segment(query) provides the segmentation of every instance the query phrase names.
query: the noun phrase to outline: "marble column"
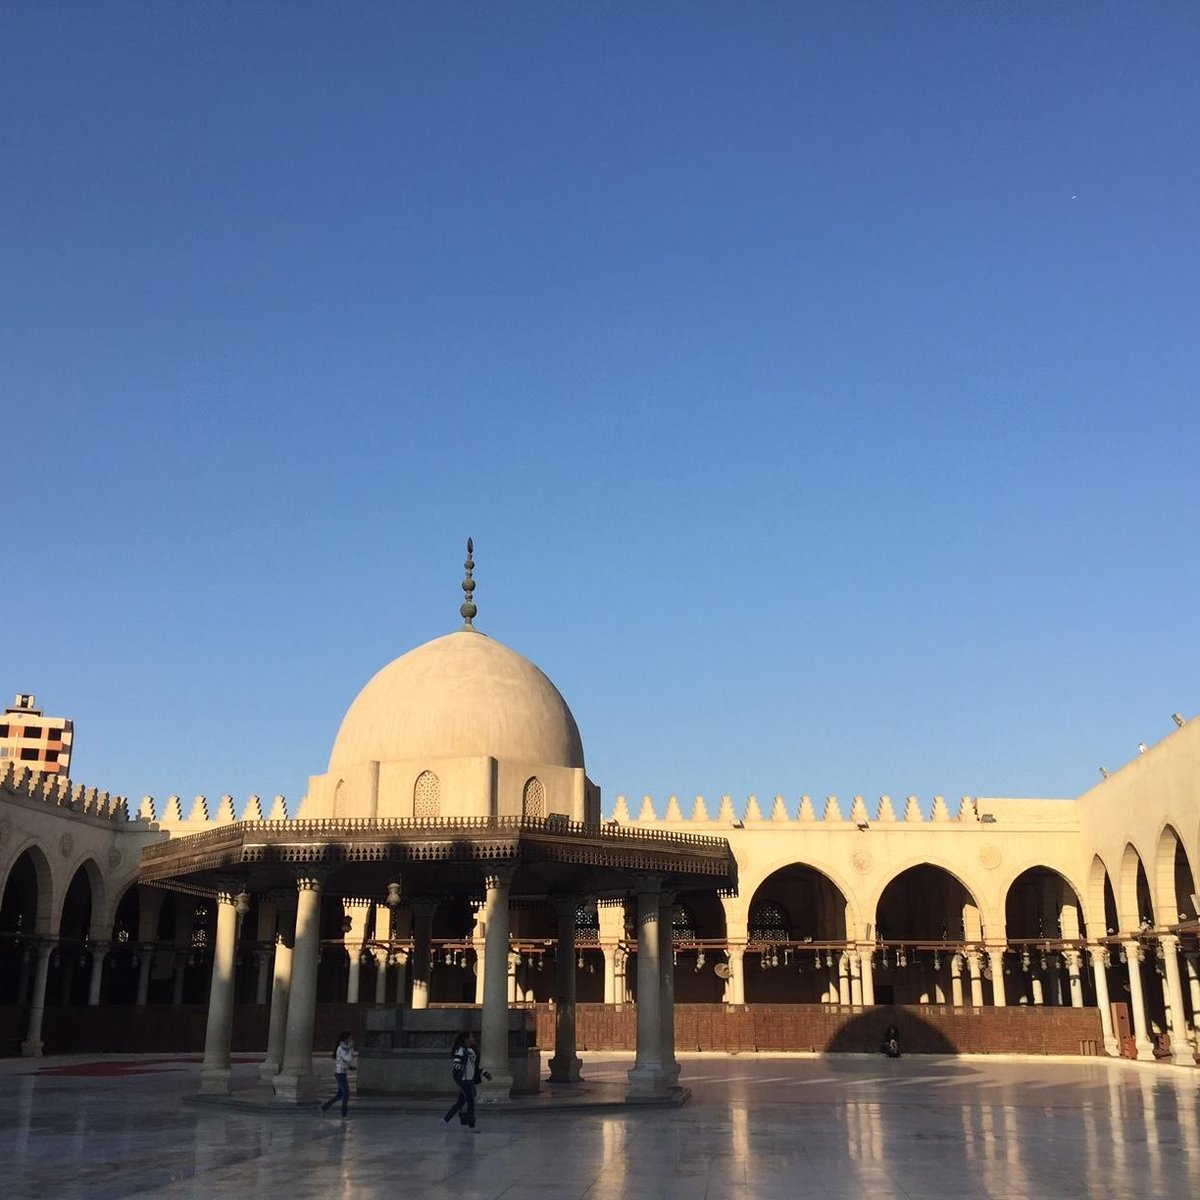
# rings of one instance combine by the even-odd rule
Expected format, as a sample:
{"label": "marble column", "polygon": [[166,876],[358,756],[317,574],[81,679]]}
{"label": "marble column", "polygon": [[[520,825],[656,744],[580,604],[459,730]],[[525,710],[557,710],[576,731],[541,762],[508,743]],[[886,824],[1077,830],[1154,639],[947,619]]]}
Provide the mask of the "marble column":
{"label": "marble column", "polygon": [[744,968],[745,944],[730,944],[728,948],[729,962],[731,973],[728,983],[728,1003],[736,1005],[745,1005],[745,975]]}
{"label": "marble column", "polygon": [[1163,989],[1171,1031],[1171,1060],[1177,1065],[1195,1066],[1195,1057],[1187,1036],[1187,1030],[1182,983],[1178,957],[1179,939],[1175,934],[1165,934],[1160,937],[1164,958],[1164,972]]}
{"label": "marble column", "polygon": [[663,1084],[667,1087],[677,1087],[681,1067],[675,1058],[674,995],[674,983],[675,967],[673,914],[675,897],[673,892],[660,892],[658,924],[658,952],[660,972],[660,1042]]}
{"label": "marble column", "polygon": [[484,993],[486,970],[486,957],[482,948],[486,946],[486,924],[481,910],[476,910],[472,936],[472,946],[475,957],[475,1004],[482,1006]]}
{"label": "marble column", "polygon": [[411,1006],[414,1010],[427,1008],[429,1003],[429,993],[431,970],[431,946],[433,917],[438,905],[438,899],[430,897],[415,897],[411,903],[413,930],[413,948],[410,965],[412,991]]}
{"label": "marble column", "polygon": [[216,899],[217,916],[211,980],[209,993],[204,1055],[200,1075],[200,1094],[225,1094],[229,1093],[230,1056],[233,1017],[238,915],[233,887],[218,892]]}
{"label": "marble column", "polygon": [[850,1006],[851,1001],[851,994],[849,976],[849,968],[848,957],[845,952],[839,952],[835,961],[835,966],[837,971],[838,993],[837,1003],[844,1007]]}
{"label": "marble column", "polygon": [[964,1007],[964,992],[962,975],[963,961],[963,956],[959,954],[952,954],[950,961],[951,989],[951,1002],[954,1007],[959,1008]]}
{"label": "marble column", "polygon": [[484,1099],[492,1102],[508,1100],[513,1083],[509,1062],[509,1012],[508,987],[509,937],[510,920],[509,897],[512,868],[506,865],[488,868],[485,877],[486,897],[485,984],[481,1021],[481,1065],[493,1078],[482,1085],[481,1094]]}
{"label": "marble column", "polygon": [[861,1007],[863,1002],[860,968],[861,957],[856,951],[848,950],[845,955],[847,963],[847,970],[850,979],[851,995],[851,1002],[856,1007]]}
{"label": "marble column", "polygon": [[660,879],[654,876],[642,876],[637,883],[637,968],[636,1047],[635,1065],[628,1073],[630,1097],[659,1096],[663,1089],[661,1034],[661,1004],[659,950],[659,919]]}
{"label": "marble column", "polygon": [[155,947],[153,943],[143,943],[138,946],[139,956],[135,1003],[137,1007],[145,1007],[148,1002],[148,992],[150,977],[154,961]]}
{"label": "marble column", "polygon": [[610,944],[602,943],[600,948],[603,956],[604,982],[604,1003],[608,1005],[618,1003],[617,992],[617,979],[616,966],[617,948]]}
{"label": "marble column", "polygon": [[861,950],[859,955],[862,992],[862,1002],[864,1006],[874,1006],[875,1002],[874,987],[874,973],[873,952],[870,948]]}
{"label": "marble column", "polygon": [[1191,1003],[1192,1019],[1192,1037],[1197,1050],[1200,1051],[1200,952],[1194,951],[1185,951],[1184,956],[1185,966]]}
{"label": "marble column", "polygon": [[1036,963],[1031,963],[1029,975],[1030,981],[1030,991],[1033,1005],[1042,1007],[1045,1003],[1045,991],[1043,981]]}
{"label": "marble column", "polygon": [[984,997],[981,954],[976,950],[966,952],[966,961],[969,978],[971,1001],[972,1007],[979,1008],[984,1006]]}
{"label": "marble column", "polygon": [[277,908],[274,902],[260,899],[257,909],[257,934],[255,1003],[263,1006],[267,1005],[271,980],[271,960],[278,920]]}
{"label": "marble column", "polygon": [[321,893],[324,876],[310,868],[298,876],[295,936],[292,954],[284,1050],[280,1071],[273,1080],[275,1098],[278,1103],[302,1104],[316,1100],[317,1081],[312,1068],[314,1024],[320,942]]}
{"label": "marble column", "polygon": [[1149,1035],[1147,1016],[1139,956],[1139,941],[1131,940],[1123,943],[1126,954],[1130,987],[1130,1007],[1135,1033],[1136,1058],[1140,1061],[1154,1061],[1154,1047]]}
{"label": "marble column", "polygon": [[87,1004],[91,1006],[99,1006],[101,1001],[101,993],[104,965],[111,948],[111,944],[106,942],[93,942],[90,949],[91,956],[88,997]]}
{"label": "marble column", "polygon": [[1120,1049],[1114,1030],[1109,994],[1107,971],[1107,950],[1102,947],[1093,947],[1089,949],[1093,972],[1093,977],[1102,1029],[1102,1033],[1106,1054],[1115,1057],[1120,1057]]}
{"label": "marble column", "polygon": [[1084,1006],[1081,969],[1082,959],[1080,952],[1068,950],[1064,952],[1064,958],[1066,962],[1068,978],[1070,1007],[1080,1008]]}
{"label": "marble column", "polygon": [[177,1007],[182,1005],[189,954],[185,951],[177,951],[174,956],[173,969],[172,1006]]}
{"label": "marble column", "polygon": [[557,933],[555,978],[555,1052],[549,1063],[550,1082],[569,1083],[580,1080],[581,1062],[576,1052],[576,992],[575,923],[580,900],[578,896],[555,896],[554,903]]}
{"label": "marble column", "polygon": [[370,904],[360,901],[350,901],[345,906],[346,917],[349,921],[349,929],[345,930],[344,943],[348,956],[347,1004],[359,1004],[362,959],[365,942],[366,926],[370,911]]}
{"label": "marble column", "polygon": [[29,1013],[26,1028],[26,1036],[21,1045],[21,1054],[26,1057],[41,1057],[44,1043],[41,1036],[49,962],[56,945],[53,939],[44,939],[36,942],[36,958],[29,1001]]}
{"label": "marble column", "polygon": [[988,964],[992,976],[992,1007],[1005,1007],[1007,1003],[1006,986],[1004,971],[1004,958],[1005,944],[992,944],[987,947]]}
{"label": "marble column", "polygon": [[518,982],[517,975],[520,964],[520,955],[510,950],[506,961],[507,967],[506,990],[509,1006],[518,1003]]}
{"label": "marble column", "polygon": [[265,1059],[260,1068],[260,1080],[270,1083],[281,1069],[285,1051],[296,915],[295,907],[289,897],[278,904],[277,927],[274,940],[273,972],[270,1000],[268,1042]]}
{"label": "marble column", "polygon": [[35,952],[32,946],[26,944],[23,949],[21,955],[17,989],[16,1001],[18,1008],[25,1008],[28,1004],[30,986],[32,982]]}
{"label": "marble column", "polygon": [[388,955],[386,950],[375,948],[372,952],[372,958],[375,966],[374,987],[374,1004],[379,1005],[386,1004],[388,977]]}

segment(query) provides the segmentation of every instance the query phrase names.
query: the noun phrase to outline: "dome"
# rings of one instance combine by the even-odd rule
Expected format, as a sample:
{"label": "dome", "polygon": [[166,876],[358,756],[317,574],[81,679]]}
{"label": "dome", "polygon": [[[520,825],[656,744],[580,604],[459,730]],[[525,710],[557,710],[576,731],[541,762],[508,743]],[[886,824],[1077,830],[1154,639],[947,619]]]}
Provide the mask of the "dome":
{"label": "dome", "polygon": [[474,629],[464,629],[426,643],[386,665],[361,690],[344,717],[330,756],[329,772],[342,771],[367,762],[490,756],[495,758],[573,768],[584,767],[583,749],[577,724],[561,694],[545,674],[526,658]]}

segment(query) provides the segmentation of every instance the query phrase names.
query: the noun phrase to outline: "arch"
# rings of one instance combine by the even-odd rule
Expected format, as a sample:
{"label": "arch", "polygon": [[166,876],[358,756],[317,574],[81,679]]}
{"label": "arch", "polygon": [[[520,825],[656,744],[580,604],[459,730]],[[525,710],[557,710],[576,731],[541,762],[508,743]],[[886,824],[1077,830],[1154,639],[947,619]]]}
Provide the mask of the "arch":
{"label": "arch", "polygon": [[54,880],[49,858],[37,842],[30,838],[14,855],[0,887],[0,903],[6,898],[9,882],[20,861],[27,856],[34,874],[35,881],[33,926],[32,931],[36,936],[46,936],[52,932],[51,916],[54,906]]}
{"label": "arch", "polygon": [[1115,895],[1111,881],[1111,874],[1099,853],[1093,855],[1092,863],[1089,869],[1087,887],[1088,911],[1094,914],[1093,923],[1097,931],[1102,928],[1105,934],[1112,935],[1118,931],[1119,919],[1115,907]]}
{"label": "arch", "polygon": [[778,867],[763,878],[749,895],[745,930],[748,940],[753,940],[757,920],[759,932],[771,932],[770,941],[807,939],[825,941],[853,940],[856,923],[852,915],[850,898],[845,888],[823,869],[806,862],[791,861]]}
{"label": "arch", "polygon": [[413,785],[413,816],[417,819],[440,819],[440,779],[432,770],[425,770],[418,775]]}
{"label": "arch", "polygon": [[[1010,940],[1039,937],[1073,939],[1084,935],[1087,927],[1086,918],[1080,890],[1062,871],[1039,862],[1027,866],[1013,878],[1005,889],[1005,933]],[[1077,911],[1076,928],[1069,928],[1070,922],[1062,920],[1071,901]]]}
{"label": "arch", "polygon": [[941,871],[959,884],[978,910],[982,921],[986,924],[990,924],[988,917],[998,919],[1000,914],[986,908],[979,899],[980,892],[967,882],[957,866],[952,865],[943,860],[926,855],[915,857],[896,865],[889,876],[880,883],[876,891],[870,898],[870,913],[877,915],[880,902],[893,883],[906,873],[920,867],[929,867]]}
{"label": "arch", "polygon": [[1196,891],[1195,876],[1184,843],[1173,826],[1165,823],[1156,842],[1153,899],[1160,923],[1165,926],[1196,919],[1197,914],[1192,898]]}
{"label": "arch", "polygon": [[[863,928],[863,911],[859,899],[844,877],[836,871],[814,861],[789,855],[780,857],[769,864],[753,881],[747,879],[740,887],[740,892],[751,900],[771,877],[790,867],[809,869],[828,880],[840,894],[846,905],[846,928],[857,930]],[[745,914],[748,922],[749,903],[739,910]],[[739,911],[730,905],[730,913]],[[731,928],[736,923],[729,921]]]}
{"label": "arch", "polygon": [[1142,858],[1132,843],[1127,843],[1123,851],[1116,895],[1121,932],[1136,933],[1145,921],[1154,922],[1153,899],[1150,892],[1148,879]]}
{"label": "arch", "polygon": [[539,819],[546,817],[546,794],[544,786],[538,777],[532,775],[524,785],[522,795],[522,819]]}
{"label": "arch", "polygon": [[[894,873],[879,893],[874,910],[876,935],[885,940],[936,940],[959,941],[961,933],[962,911],[969,903],[982,917],[982,909],[974,893],[955,871],[939,863],[923,859]],[[941,888],[947,881],[959,890],[957,894],[947,888],[941,913],[925,907],[921,910],[911,909],[904,912],[896,908],[894,898],[896,885],[906,882],[921,888],[920,896],[924,897]]]}
{"label": "arch", "polygon": [[80,935],[106,937],[108,932],[103,924],[107,912],[106,905],[107,887],[101,870],[94,858],[87,854],[77,861],[68,874],[66,887],[57,899],[55,910],[52,914],[51,929],[60,931],[69,896],[81,874],[86,883],[89,912],[87,927],[80,931]]}

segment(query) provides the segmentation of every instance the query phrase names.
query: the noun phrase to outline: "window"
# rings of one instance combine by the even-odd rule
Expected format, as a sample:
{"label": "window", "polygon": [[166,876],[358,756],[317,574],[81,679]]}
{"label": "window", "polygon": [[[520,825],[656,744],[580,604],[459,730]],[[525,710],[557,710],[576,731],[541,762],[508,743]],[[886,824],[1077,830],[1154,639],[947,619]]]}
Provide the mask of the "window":
{"label": "window", "polygon": [[597,944],[599,940],[599,930],[598,911],[594,902],[581,904],[576,912],[575,925],[575,939],[577,944]]}
{"label": "window", "polygon": [[63,732],[63,728],[50,728],[47,732],[48,740],[57,740],[61,741]]}
{"label": "window", "polygon": [[777,942],[789,940],[789,923],[785,914],[779,906],[770,902],[761,902],[752,907],[749,924],[749,941],[754,942]]}
{"label": "window", "polygon": [[8,747],[0,747],[0,758],[5,758],[9,757],[10,752]]}
{"label": "window", "polygon": [[7,737],[10,735],[9,731],[11,727],[7,724],[0,724],[0,737]]}
{"label": "window", "polygon": [[35,748],[22,748],[20,754],[21,760],[29,761],[30,760],[37,760],[39,756],[39,751]]}
{"label": "window", "polygon": [[44,755],[44,760],[47,762],[57,762],[59,759],[59,751],[55,750],[47,751]]}
{"label": "window", "polygon": [[696,940],[695,925],[694,917],[686,906],[677,902],[673,907],[672,914],[672,938],[674,943],[691,943]]}
{"label": "window", "polygon": [[522,818],[544,818],[546,813],[545,788],[539,779],[533,777],[528,780],[524,787],[522,803]]}
{"label": "window", "polygon": [[40,738],[42,733],[41,727],[33,726],[26,726],[24,730],[24,737],[29,738]]}
{"label": "window", "polygon": [[437,775],[431,771],[424,771],[417,778],[414,785],[413,816],[418,819],[436,819],[440,817],[440,781]]}

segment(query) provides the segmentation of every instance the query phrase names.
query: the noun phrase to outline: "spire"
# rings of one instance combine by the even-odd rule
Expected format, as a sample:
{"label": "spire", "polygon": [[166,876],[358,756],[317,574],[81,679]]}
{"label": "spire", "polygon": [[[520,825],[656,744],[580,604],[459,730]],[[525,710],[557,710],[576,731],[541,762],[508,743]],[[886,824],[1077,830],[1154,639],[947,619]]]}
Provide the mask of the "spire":
{"label": "spire", "polygon": [[473,539],[469,537],[467,541],[467,555],[464,565],[466,572],[462,585],[465,598],[460,608],[460,613],[464,620],[464,629],[473,629],[473,620],[478,611],[472,597],[475,586],[473,575],[474,562],[473,557]]}

